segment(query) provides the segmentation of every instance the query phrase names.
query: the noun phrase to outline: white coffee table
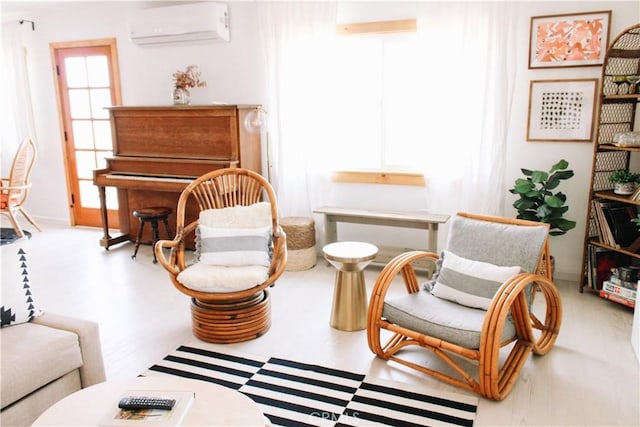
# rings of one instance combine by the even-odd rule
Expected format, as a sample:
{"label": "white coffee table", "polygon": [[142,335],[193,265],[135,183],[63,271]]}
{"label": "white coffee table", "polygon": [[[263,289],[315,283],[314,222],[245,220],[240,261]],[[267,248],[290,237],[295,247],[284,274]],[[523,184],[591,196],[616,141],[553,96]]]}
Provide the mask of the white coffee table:
{"label": "white coffee table", "polygon": [[61,400],[47,410],[34,422],[33,426],[97,426],[105,417],[117,402],[123,391],[134,390],[194,391],[195,398],[181,424],[183,426],[265,426],[264,414],[256,403],[246,396],[235,390],[207,382],[171,377],[141,377],[125,380],[116,380],[104,382],[84,389],[74,393]]}

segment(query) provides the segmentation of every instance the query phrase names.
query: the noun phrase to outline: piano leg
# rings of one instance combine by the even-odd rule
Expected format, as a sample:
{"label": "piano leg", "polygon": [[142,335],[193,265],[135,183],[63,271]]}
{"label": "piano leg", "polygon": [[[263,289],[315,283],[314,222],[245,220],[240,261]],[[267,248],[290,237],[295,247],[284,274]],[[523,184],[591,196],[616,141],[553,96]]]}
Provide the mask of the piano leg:
{"label": "piano leg", "polygon": [[109,231],[108,216],[107,212],[106,197],[106,191],[104,186],[98,186],[101,216],[102,220],[103,227],[103,231],[104,235],[100,241],[100,245],[106,249],[104,250],[108,250],[110,246],[129,240],[129,235],[122,235],[114,238],[110,236]]}

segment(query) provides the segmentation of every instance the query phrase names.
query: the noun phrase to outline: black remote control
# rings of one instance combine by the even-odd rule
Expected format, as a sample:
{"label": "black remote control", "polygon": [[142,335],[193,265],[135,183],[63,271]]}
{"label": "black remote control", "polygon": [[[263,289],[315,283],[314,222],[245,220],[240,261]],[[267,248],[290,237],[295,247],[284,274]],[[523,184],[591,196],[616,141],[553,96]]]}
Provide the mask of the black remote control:
{"label": "black remote control", "polygon": [[174,399],[139,396],[131,396],[127,397],[123,397],[119,402],[118,407],[125,410],[150,409],[171,410],[176,402]]}

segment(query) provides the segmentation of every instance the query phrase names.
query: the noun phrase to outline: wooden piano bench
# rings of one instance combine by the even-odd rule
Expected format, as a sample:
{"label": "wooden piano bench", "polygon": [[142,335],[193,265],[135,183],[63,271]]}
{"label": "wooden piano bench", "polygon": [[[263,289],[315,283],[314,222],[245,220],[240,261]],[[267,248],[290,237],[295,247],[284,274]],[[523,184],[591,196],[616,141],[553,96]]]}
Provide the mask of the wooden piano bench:
{"label": "wooden piano bench", "polygon": [[152,227],[152,239],[153,264],[157,263],[157,258],[153,249],[156,243],[159,239],[159,229],[158,222],[163,221],[169,239],[173,238],[168,222],[168,217],[172,212],[171,208],[165,207],[145,207],[133,211],[134,216],[139,219],[140,223],[136,239],[134,252],[131,259],[135,259],[140,245],[144,227],[147,222],[150,222]]}

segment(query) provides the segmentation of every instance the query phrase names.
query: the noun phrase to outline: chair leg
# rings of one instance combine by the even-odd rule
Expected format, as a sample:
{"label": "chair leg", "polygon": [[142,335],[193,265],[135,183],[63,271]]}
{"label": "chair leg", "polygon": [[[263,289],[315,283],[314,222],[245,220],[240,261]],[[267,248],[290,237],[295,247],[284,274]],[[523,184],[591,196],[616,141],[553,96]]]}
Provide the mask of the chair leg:
{"label": "chair leg", "polygon": [[168,218],[164,218],[163,220],[165,227],[167,233],[168,239],[172,239],[173,236],[169,225]]}
{"label": "chair leg", "polygon": [[157,220],[153,220],[151,221],[152,231],[152,245],[153,259],[153,263],[156,264],[157,263],[157,259],[155,254],[155,250],[153,250],[157,241],[159,240],[159,229],[158,222]]}
{"label": "chair leg", "polygon": [[25,208],[20,207],[19,209],[22,214],[38,231],[42,231],[42,230],[32,217],[23,209]]}
{"label": "chair leg", "polygon": [[16,233],[20,238],[24,237],[24,233],[17,220],[17,218],[13,210],[9,208],[6,212],[2,212],[7,214],[12,225]]}
{"label": "chair leg", "polygon": [[140,221],[140,224],[136,239],[134,252],[132,256],[130,257],[135,260],[141,241],[141,239],[145,223],[144,221]]}

